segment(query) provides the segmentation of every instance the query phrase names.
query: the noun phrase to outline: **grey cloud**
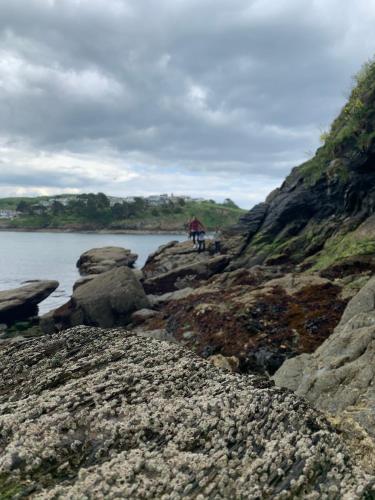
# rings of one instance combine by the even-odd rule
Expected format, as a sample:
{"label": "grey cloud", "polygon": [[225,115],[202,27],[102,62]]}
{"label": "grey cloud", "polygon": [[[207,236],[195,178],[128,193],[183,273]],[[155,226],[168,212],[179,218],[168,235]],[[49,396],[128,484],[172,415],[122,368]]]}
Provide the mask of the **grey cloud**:
{"label": "grey cloud", "polygon": [[[201,1],[101,0],[81,1],[13,0],[0,3],[0,135],[26,141],[36,150],[90,152],[94,155],[105,145],[121,158],[136,154],[148,159],[151,165],[184,167],[193,172],[239,172],[251,176],[258,172],[278,180],[308,152],[317,146],[320,127],[326,127],[338,111],[344,100],[343,91],[350,85],[350,77],[361,65],[375,47],[375,42],[364,47],[349,28],[360,22],[364,34],[371,34],[374,11],[362,0],[348,8],[338,1],[277,0],[209,0]],[[359,6],[368,11],[368,17],[364,18]],[[27,176],[19,183],[33,182]],[[60,182],[57,175],[51,182]]]}
{"label": "grey cloud", "polygon": [[58,165],[57,165],[54,171],[48,170],[48,171],[36,168],[31,169],[27,166],[16,169],[12,167],[2,166],[0,173],[0,186],[18,186],[39,187],[64,188],[74,189],[75,188],[84,189],[90,186],[98,186],[98,180],[88,175],[84,175],[81,173],[74,172],[74,174],[61,170]]}

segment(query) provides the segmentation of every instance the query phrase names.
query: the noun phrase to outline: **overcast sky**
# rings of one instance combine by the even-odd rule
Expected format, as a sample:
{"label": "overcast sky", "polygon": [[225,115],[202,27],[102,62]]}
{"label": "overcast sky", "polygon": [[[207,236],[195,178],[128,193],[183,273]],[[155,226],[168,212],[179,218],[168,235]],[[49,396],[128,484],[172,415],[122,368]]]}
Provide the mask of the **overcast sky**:
{"label": "overcast sky", "polygon": [[339,111],[351,88],[353,75],[375,52],[375,2],[371,0],[0,0],[0,196],[13,195],[103,191],[112,195],[144,195],[171,192],[221,200],[229,196],[245,208],[261,200],[280,183],[292,167],[306,160],[319,144],[319,136]]}

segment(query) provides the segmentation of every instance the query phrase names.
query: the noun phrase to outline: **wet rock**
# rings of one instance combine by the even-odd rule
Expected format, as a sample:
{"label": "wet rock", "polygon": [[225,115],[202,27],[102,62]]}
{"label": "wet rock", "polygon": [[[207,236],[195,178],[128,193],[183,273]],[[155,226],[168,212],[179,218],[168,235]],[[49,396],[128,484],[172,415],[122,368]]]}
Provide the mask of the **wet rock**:
{"label": "wet rock", "polygon": [[34,281],[12,290],[0,291],[0,323],[4,323],[8,325],[12,324],[17,321],[27,320],[32,317],[38,315],[38,304],[48,297],[60,284],[56,281]]}
{"label": "wet rock", "polygon": [[126,248],[116,247],[107,246],[109,247],[95,248],[87,251],[81,255],[76,265],[79,270],[80,274],[84,276],[92,274],[100,274],[108,271],[114,268],[123,266],[132,267],[137,259],[139,257]]}
{"label": "wet rock", "polygon": [[277,385],[289,388],[309,399],[316,407],[335,415],[342,415],[347,413],[375,438],[375,387],[373,383],[375,376],[375,367],[373,362],[375,354],[375,278],[372,278],[365,286],[349,303],[335,332],[312,354],[305,354],[286,361],[276,373],[274,379]]}
{"label": "wet rock", "polygon": [[322,415],[314,410],[302,399],[288,391],[273,387],[267,380],[254,376],[244,377],[220,370],[179,346],[129,335],[126,331],[79,327],[56,335],[54,341],[36,340],[16,346],[2,346],[0,405],[0,478],[0,497],[16,483],[19,497],[31,494],[36,498],[82,498],[88,495],[97,498],[271,498],[326,498],[331,500],[369,498],[374,494],[373,479],[354,462],[345,444]]}

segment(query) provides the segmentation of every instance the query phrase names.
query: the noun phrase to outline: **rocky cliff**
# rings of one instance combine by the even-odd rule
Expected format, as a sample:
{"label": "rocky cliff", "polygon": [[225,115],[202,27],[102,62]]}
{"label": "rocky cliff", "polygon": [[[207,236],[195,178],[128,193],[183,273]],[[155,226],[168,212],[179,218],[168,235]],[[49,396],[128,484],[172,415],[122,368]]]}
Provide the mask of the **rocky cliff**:
{"label": "rocky cliff", "polygon": [[[357,77],[357,82],[347,103],[327,134],[323,136],[324,143],[311,160],[293,170],[281,187],[270,194],[264,203],[258,205],[245,215],[231,232],[236,242],[237,258],[232,268],[264,263],[302,264],[306,267],[323,269],[344,261],[349,257],[373,254],[375,247],[375,221],[373,216],[375,201],[375,63],[368,63]],[[365,264],[373,270],[375,264],[372,259]]]}

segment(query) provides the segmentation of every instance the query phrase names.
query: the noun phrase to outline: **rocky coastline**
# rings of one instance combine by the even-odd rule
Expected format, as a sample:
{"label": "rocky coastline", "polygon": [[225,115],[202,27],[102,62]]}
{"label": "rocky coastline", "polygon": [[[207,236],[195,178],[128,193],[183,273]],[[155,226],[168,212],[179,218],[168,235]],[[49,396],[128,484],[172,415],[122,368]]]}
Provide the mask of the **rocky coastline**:
{"label": "rocky coastline", "polygon": [[[332,405],[332,393],[323,388],[318,399],[297,384],[301,362],[326,352],[325,345],[341,334],[344,318],[363,313],[352,304],[364,302],[367,316],[375,307],[365,290],[375,289],[367,268],[352,280],[324,277],[321,273],[308,271],[296,272],[287,265],[264,265],[230,270],[237,256],[230,240],[216,256],[210,243],[205,253],[197,253],[191,242],[171,242],[150,255],[142,270],[134,268],[137,256],[129,250],[116,247],[95,248],[78,257],[77,265],[81,275],[67,304],[35,320],[35,311],[29,328],[14,333],[14,324],[2,337],[0,351],[3,388],[0,397],[0,446],[4,453],[0,461],[0,491],[37,498],[79,498],[87,489],[96,488],[99,496],[131,496],[135,498],[179,498],[245,496],[252,498],[372,498],[375,494],[375,461],[366,456],[375,452],[371,385],[362,390],[361,410],[346,412],[355,399],[337,397],[341,404]],[[359,395],[363,377],[353,375],[350,390]],[[190,468],[187,454],[199,455],[199,466]],[[370,318],[357,327],[373,329]],[[349,358],[345,353],[337,366],[344,366]],[[35,436],[42,434],[42,453]],[[24,399],[26,389],[33,402]],[[310,398],[312,406],[297,394]],[[128,471],[122,481],[119,470]],[[275,384],[297,392],[275,388]],[[371,332],[364,334],[370,343]]]}
{"label": "rocky coastline", "polygon": [[[198,253],[190,242],[172,241],[151,254],[141,270],[134,269],[135,255],[128,249],[112,248],[93,249],[77,261],[81,274],[67,303],[39,318],[36,314],[37,303],[57,285],[39,282],[0,294],[0,377],[0,498],[74,499],[79,498],[219,499],[224,498],[330,500],[375,499],[375,133],[375,64],[369,64],[321,148],[311,160],[293,170],[282,185],[225,232],[220,255],[209,242],[206,252]],[[17,315],[22,311],[23,332],[17,331]]]}

